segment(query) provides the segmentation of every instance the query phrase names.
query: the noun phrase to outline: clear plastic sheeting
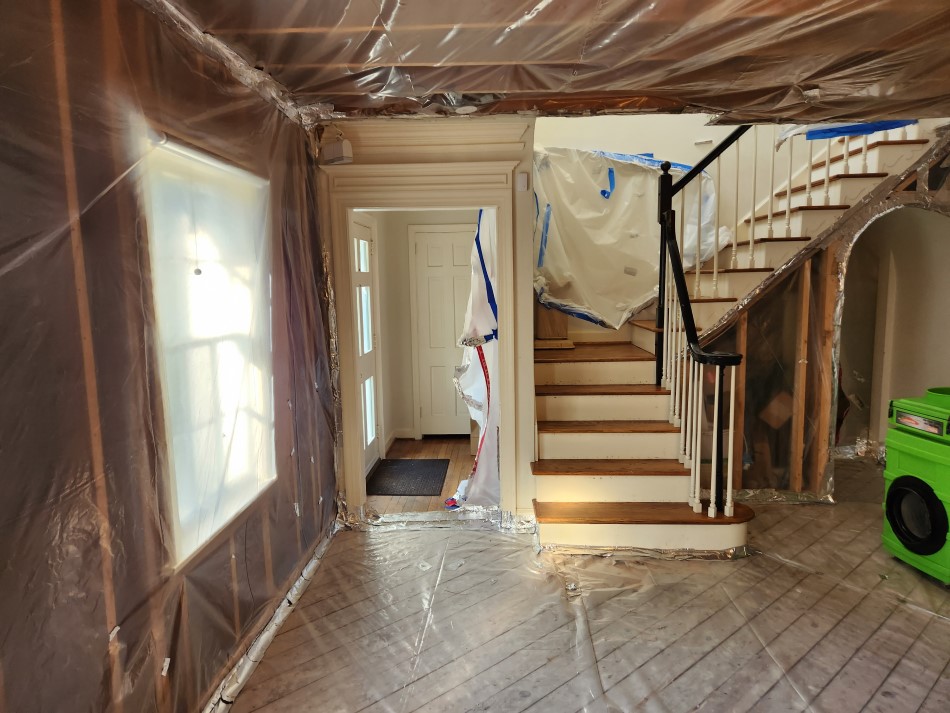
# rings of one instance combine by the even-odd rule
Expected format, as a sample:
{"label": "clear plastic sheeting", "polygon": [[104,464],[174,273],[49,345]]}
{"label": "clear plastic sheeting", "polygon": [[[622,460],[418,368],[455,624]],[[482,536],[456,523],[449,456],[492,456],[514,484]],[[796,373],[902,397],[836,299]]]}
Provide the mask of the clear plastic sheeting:
{"label": "clear plastic sheeting", "polygon": [[[618,329],[657,296],[660,236],[657,218],[657,189],[661,161],[649,156],[629,155],[560,148],[547,148],[535,151],[534,164],[536,211],[534,238],[535,258],[534,289],[541,303],[602,326]],[[685,201],[677,201],[683,228],[682,258],[687,269],[695,263],[697,236],[700,236],[700,261],[705,261],[732,239],[732,232],[715,226],[716,194],[713,180],[704,174],[699,189],[686,191]],[[676,164],[670,172],[680,178],[690,167]]]}
{"label": "clear plastic sheeting", "polygon": [[948,657],[950,593],[880,550],[880,505],[854,501],[837,507],[764,505],[750,525],[751,541],[761,554],[735,561],[660,560],[620,551],[607,556],[580,556],[538,551],[532,537],[491,532],[421,529],[394,532],[340,532],[312,581],[231,710],[239,713],[262,710],[397,713],[475,711],[570,713],[577,711],[636,711],[858,710],[867,703],[875,710],[943,710],[949,682],[940,676]]}
{"label": "clear plastic sheeting", "polygon": [[707,2],[628,0],[522,0],[507,2],[462,3],[349,0],[278,2],[271,0],[165,0],[194,18],[197,26],[236,51],[252,67],[260,67],[286,89],[300,108],[316,103],[344,115],[539,111],[543,114],[658,111],[722,113],[727,120],[746,122],[781,119],[804,123],[860,119],[950,116],[950,79],[938,68],[950,65],[950,9],[943,0],[898,1],[802,0],[771,4],[757,0],[711,0]]}
{"label": "clear plastic sheeting", "polygon": [[467,506],[492,507],[500,504],[499,438],[500,410],[499,399],[504,397],[497,393],[498,375],[498,338],[512,338],[512,335],[499,335],[495,280],[497,266],[496,251],[496,210],[483,208],[478,214],[478,224],[471,253],[471,288],[459,344],[463,346],[463,363],[456,368],[455,383],[461,397],[479,428],[479,435],[475,461],[470,477],[461,482],[454,500]]}
{"label": "clear plastic sheeting", "polygon": [[306,131],[140,5],[130,0],[83,2],[4,3],[0,37],[0,334],[0,481],[0,711],[154,713],[199,710],[275,611],[335,522],[334,402],[329,357],[329,292],[317,223],[315,174]]}

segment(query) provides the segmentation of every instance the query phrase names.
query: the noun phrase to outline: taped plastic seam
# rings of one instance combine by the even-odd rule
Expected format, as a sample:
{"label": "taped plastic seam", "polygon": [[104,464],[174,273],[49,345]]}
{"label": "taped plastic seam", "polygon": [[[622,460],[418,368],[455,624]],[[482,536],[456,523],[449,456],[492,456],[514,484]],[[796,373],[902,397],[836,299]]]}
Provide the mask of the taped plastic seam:
{"label": "taped plastic seam", "polygon": [[224,65],[236,80],[279,108],[283,114],[306,129],[312,128],[320,121],[335,117],[332,104],[314,103],[301,106],[293,98],[289,90],[267,73],[252,66],[229,46],[214,36],[203,31],[170,0],[134,0],[139,4],[157,16],[164,22],[178,32],[197,50],[211,59]]}
{"label": "taped plastic seam", "polygon": [[263,658],[268,648],[313,580],[321,562],[340,528],[336,527],[318,544],[311,559],[304,567],[300,575],[291,587],[267,624],[235,666],[222,682],[207,705],[203,708],[203,713],[227,713]]}

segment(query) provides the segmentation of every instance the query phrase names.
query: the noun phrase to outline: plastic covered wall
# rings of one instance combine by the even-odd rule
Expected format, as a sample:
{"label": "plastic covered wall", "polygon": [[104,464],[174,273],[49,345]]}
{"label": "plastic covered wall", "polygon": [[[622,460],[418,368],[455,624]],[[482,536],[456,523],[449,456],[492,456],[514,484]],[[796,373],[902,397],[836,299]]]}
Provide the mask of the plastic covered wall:
{"label": "plastic covered wall", "polygon": [[944,0],[868,0],[790,0],[781,3],[762,0],[520,0],[471,3],[393,0],[320,0],[275,2],[271,0],[172,0],[204,31],[214,35],[287,88],[300,105],[323,104],[344,115],[538,111],[544,115],[610,111],[700,111],[723,114],[727,120],[746,123],[778,118],[803,123],[843,119],[916,118],[950,116],[950,77],[941,69],[950,63],[950,10]]}
{"label": "plastic covered wall", "polygon": [[[328,352],[328,281],[317,226],[307,132],[192,48],[132,0],[104,0],[100,3],[54,1],[4,4],[0,36],[0,364],[0,482],[0,711],[193,711],[199,709],[272,611],[316,546],[330,532],[335,514],[333,444],[334,403]],[[272,367],[272,403],[258,402],[259,414],[273,413],[272,444],[258,442],[252,450],[274,464],[274,478],[188,556],[177,557],[169,444],[175,436],[164,419],[166,400],[175,396],[161,372],[150,239],[156,238],[155,213],[146,210],[147,179],[156,147],[169,143],[251,176],[267,187],[268,212],[260,224],[268,239],[259,258],[222,256],[259,306],[270,302],[270,333],[247,348]],[[230,405],[210,389],[192,405],[195,415],[220,409],[226,423],[249,405]],[[226,316],[238,315],[242,305],[233,303]],[[252,262],[262,280],[254,285]],[[227,443],[239,438],[225,429]]]}

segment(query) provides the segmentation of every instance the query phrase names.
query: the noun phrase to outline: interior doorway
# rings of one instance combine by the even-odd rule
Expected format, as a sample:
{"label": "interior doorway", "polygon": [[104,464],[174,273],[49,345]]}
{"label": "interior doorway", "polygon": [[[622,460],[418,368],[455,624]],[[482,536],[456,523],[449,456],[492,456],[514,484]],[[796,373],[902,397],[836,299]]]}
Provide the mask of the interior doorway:
{"label": "interior doorway", "polygon": [[[463,362],[464,350],[458,343],[465,325],[472,282],[473,248],[478,225],[479,209],[358,209],[351,211],[349,242],[354,253],[353,287],[357,321],[355,329],[358,379],[360,383],[367,504],[380,514],[442,510],[473,469],[478,430],[455,382],[456,370]],[[416,483],[420,470],[436,469],[434,474]],[[437,491],[432,483],[441,476]]]}

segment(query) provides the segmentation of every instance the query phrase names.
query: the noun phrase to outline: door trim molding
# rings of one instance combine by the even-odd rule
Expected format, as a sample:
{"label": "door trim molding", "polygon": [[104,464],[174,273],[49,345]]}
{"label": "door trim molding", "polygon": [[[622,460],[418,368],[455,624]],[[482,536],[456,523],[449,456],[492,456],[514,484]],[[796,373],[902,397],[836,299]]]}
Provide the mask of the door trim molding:
{"label": "door trim molding", "polygon": [[412,382],[413,436],[416,440],[422,437],[421,417],[420,413],[421,405],[421,384],[419,378],[419,348],[418,341],[419,329],[417,312],[418,308],[418,300],[416,266],[416,256],[419,234],[438,232],[461,232],[471,228],[471,224],[411,224],[407,226],[409,251],[410,327]]}
{"label": "door trim molding", "polygon": [[335,299],[342,413],[337,454],[337,481],[352,512],[361,511],[366,499],[365,486],[359,461],[362,454],[359,439],[346,436],[360,433],[359,389],[355,366],[355,302],[348,266],[353,259],[347,226],[349,213],[356,209],[458,209],[491,208],[496,209],[498,322],[499,332],[508,337],[499,340],[499,361],[498,392],[509,396],[501,400],[499,470],[501,485],[501,510],[515,512],[517,504],[515,369],[514,218],[514,171],[517,161],[491,161],[486,162],[368,165],[356,164],[320,167],[319,177],[321,196],[327,209],[321,212],[321,229],[329,238]]}

